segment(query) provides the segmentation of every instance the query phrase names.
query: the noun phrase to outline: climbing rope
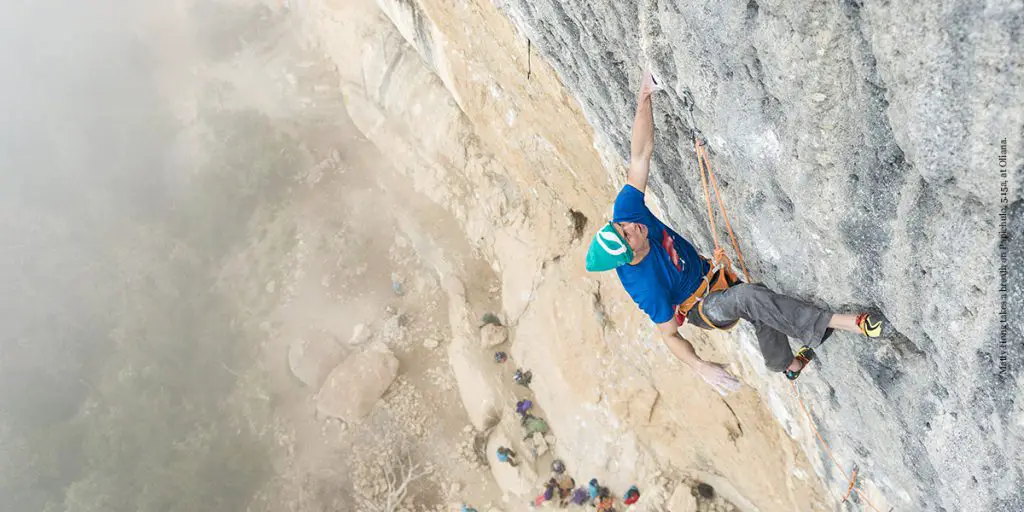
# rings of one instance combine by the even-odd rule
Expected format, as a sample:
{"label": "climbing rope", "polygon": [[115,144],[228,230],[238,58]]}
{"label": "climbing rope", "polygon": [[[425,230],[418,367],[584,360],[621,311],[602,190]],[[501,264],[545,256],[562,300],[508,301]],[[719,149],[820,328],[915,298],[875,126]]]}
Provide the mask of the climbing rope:
{"label": "climbing rope", "polygon": [[[707,208],[707,212],[714,245],[714,258],[717,264],[728,265],[728,258],[719,244],[708,184],[710,183],[715,195],[717,204],[725,223],[731,242],[748,283],[752,280],[733,230],[712,169],[703,137],[697,129],[692,117],[693,101],[688,91],[684,91],[683,100],[689,111],[689,117],[695,151]],[[882,512],[856,486],[858,467],[853,467],[852,475],[847,475],[816,427],[815,422],[801,396],[794,381],[790,381],[794,397],[800,405],[805,414],[813,432],[832,462],[849,484],[846,494],[841,501],[846,502],[852,492],[856,492],[859,498],[876,512]],[[835,499],[835,493],[830,492]]]}
{"label": "climbing rope", "polygon": [[856,492],[860,499],[875,511],[880,512],[882,511],[870,501],[865,494],[860,491],[856,486],[857,469],[856,465],[851,476],[847,475],[831,450],[829,446],[825,441],[816,427],[815,423],[807,407],[801,397],[794,381],[790,381],[794,395],[808,419],[810,426],[816,437],[831,460],[842,476],[849,481],[849,485],[846,496],[841,500],[845,502],[849,496],[851,491]]}
{"label": "climbing rope", "polygon": [[724,220],[731,242],[741,266],[743,272],[748,282],[752,281],[740,249],[721,196],[716,179],[710,164],[703,140],[695,137],[694,142],[697,155],[703,189],[707,207],[709,221],[714,243],[716,259],[720,259],[723,254],[717,238],[717,232],[713,215],[708,186],[709,181],[714,191],[716,200]]}
{"label": "climbing rope", "polygon": [[717,204],[722,215],[733,247],[747,281],[751,282],[751,277],[731,225],[706,149],[703,137],[697,129],[693,116],[694,101],[689,90],[685,88],[682,94],[683,103],[687,109],[688,117],[692,131],[691,135],[694,145],[705,199],[710,228],[714,244],[714,258],[717,264],[728,265],[728,260],[718,241],[716,226],[712,209],[708,183],[714,191]]}

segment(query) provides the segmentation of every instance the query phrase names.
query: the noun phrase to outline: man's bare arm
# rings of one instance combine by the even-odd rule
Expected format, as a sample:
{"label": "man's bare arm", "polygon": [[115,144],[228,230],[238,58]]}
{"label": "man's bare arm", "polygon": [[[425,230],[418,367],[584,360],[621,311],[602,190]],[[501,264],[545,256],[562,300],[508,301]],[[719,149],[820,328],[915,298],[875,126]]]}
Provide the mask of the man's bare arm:
{"label": "man's bare arm", "polygon": [[641,192],[645,192],[649,174],[649,166],[654,147],[653,107],[651,96],[655,89],[654,83],[650,72],[645,72],[641,82],[638,98],[638,105],[632,129],[631,146],[631,157],[626,181]]}
{"label": "man's bare arm", "polygon": [[695,370],[704,362],[696,353],[691,343],[680,335],[678,331],[680,326],[674,318],[669,321],[657,325],[662,340],[674,356]]}
{"label": "man's bare arm", "polygon": [[719,364],[706,361],[700,358],[696,353],[691,343],[682,337],[678,332],[679,324],[674,318],[669,321],[657,325],[659,332],[663,341],[676,358],[685,363],[720,394],[724,396],[738,389],[740,385],[738,380]]}

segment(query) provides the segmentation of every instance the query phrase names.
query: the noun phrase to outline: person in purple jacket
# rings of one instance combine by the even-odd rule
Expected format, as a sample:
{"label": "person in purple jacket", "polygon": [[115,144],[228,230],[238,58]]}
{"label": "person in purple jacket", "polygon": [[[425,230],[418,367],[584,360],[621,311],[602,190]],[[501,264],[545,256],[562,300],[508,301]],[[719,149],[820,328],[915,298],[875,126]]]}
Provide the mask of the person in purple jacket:
{"label": "person in purple jacket", "polygon": [[[763,285],[722,279],[724,273],[732,274],[728,266],[714,265],[698,253],[694,246],[655,216],[645,204],[645,193],[654,146],[652,93],[660,89],[650,72],[644,72],[638,96],[638,106],[632,130],[631,155],[626,183],[615,199],[612,220],[596,233],[588,250],[586,266],[589,271],[615,270],[623,286],[634,301],[655,323],[662,339],[673,355],[686,364],[722,395],[739,388],[738,380],[720,365],[700,358],[689,341],[682,337],[678,330],[683,323],[690,322],[703,329],[728,328],[742,318],[753,324],[766,365],[772,371],[782,372],[792,381],[814,357],[814,350],[836,329],[860,333],[870,337],[881,337],[882,321],[867,314],[835,314],[808,303],[774,292]],[[802,340],[805,344],[794,357],[788,337]]]}

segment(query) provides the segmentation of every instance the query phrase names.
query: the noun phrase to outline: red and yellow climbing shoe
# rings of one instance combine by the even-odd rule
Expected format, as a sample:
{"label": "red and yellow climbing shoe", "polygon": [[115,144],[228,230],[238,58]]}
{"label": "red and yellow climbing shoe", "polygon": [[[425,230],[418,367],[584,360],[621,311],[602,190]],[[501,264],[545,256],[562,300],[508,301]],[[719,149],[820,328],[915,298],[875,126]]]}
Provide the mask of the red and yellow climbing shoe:
{"label": "red and yellow climbing shoe", "polygon": [[865,336],[873,338],[877,338],[881,336],[883,323],[881,320],[875,320],[867,313],[861,313],[856,319],[856,324]]}
{"label": "red and yellow climbing shoe", "polygon": [[783,372],[788,380],[794,380],[798,377],[803,369],[815,358],[815,354],[814,350],[805,345],[800,348],[794,358],[796,360],[800,361],[801,365],[800,369],[796,370],[786,370]]}

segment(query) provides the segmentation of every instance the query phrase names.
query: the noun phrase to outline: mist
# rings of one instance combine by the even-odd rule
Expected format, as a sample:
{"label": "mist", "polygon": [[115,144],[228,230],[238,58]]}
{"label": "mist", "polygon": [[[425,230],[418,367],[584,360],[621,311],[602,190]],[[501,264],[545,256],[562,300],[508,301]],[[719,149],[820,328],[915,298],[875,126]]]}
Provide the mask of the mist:
{"label": "mist", "polygon": [[235,321],[234,305],[215,281],[222,257],[244,237],[252,213],[281,199],[282,183],[299,161],[292,138],[258,110],[220,108],[233,93],[228,81],[210,79],[207,72],[260,39],[276,21],[273,13],[262,5],[173,2],[160,4],[108,0],[96,2],[44,1],[11,3],[0,21],[0,49],[3,61],[0,202],[3,206],[0,271],[6,292],[0,310],[4,327],[0,350],[0,498],[9,510],[243,510],[270,471],[271,449],[252,421],[230,405],[239,374],[253,356],[254,333]]}

